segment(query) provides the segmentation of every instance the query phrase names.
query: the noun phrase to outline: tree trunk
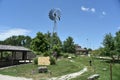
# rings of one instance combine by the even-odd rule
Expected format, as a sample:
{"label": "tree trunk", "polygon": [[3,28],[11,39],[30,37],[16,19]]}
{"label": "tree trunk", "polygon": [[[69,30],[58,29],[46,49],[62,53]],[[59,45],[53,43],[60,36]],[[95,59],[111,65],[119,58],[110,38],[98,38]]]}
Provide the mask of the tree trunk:
{"label": "tree trunk", "polygon": [[119,56],[118,54],[118,64],[119,62],[120,54]]}
{"label": "tree trunk", "polygon": [[115,61],[115,58],[112,56],[112,63],[116,62]]}

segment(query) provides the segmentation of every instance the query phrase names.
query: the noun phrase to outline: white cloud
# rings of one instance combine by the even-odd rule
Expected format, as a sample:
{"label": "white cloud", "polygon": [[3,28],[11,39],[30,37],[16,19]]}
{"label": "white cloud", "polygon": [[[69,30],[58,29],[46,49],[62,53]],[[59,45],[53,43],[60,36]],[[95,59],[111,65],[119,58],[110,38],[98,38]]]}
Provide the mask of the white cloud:
{"label": "white cloud", "polygon": [[103,10],[102,15],[106,15],[106,12],[104,11]]}
{"label": "white cloud", "polygon": [[91,12],[95,13],[93,12],[95,12],[95,8],[91,8]]}
{"label": "white cloud", "polygon": [[28,35],[26,34],[30,33],[30,31],[25,29],[16,28],[14,29],[6,30],[2,32],[0,32],[0,40],[5,40],[5,39],[14,35],[18,36],[19,35]]}
{"label": "white cloud", "polygon": [[96,11],[95,8],[89,8],[82,6],[81,7],[82,12],[83,11],[90,12],[94,13]]}
{"label": "white cloud", "polygon": [[84,11],[89,11],[89,8],[87,8],[83,6],[81,6],[81,10]]}

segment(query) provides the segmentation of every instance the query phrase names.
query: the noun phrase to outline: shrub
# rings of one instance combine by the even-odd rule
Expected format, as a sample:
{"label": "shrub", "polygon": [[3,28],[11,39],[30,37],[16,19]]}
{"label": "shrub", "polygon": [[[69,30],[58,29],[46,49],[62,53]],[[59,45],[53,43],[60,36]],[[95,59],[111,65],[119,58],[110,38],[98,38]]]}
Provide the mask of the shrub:
{"label": "shrub", "polygon": [[64,54],[63,56],[64,58],[68,58],[69,55],[68,54]]}
{"label": "shrub", "polygon": [[43,53],[41,52],[33,52],[37,55],[41,55]]}
{"label": "shrub", "polygon": [[43,56],[50,56],[51,52],[50,54],[50,51],[46,51],[48,52],[43,53]]}
{"label": "shrub", "polygon": [[60,55],[61,49],[60,45],[54,45],[52,50],[54,51],[52,52],[57,52],[57,57],[61,56]]}
{"label": "shrub", "polygon": [[56,63],[56,61],[54,57],[50,57],[50,63],[51,65],[55,65]]}
{"label": "shrub", "polygon": [[34,58],[34,64],[37,65],[38,63],[38,57]]}

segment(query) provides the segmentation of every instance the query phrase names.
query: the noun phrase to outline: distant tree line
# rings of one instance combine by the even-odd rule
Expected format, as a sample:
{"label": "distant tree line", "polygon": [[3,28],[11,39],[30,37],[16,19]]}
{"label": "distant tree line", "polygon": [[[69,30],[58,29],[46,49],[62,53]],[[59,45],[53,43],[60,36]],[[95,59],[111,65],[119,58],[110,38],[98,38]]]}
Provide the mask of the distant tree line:
{"label": "distant tree line", "polygon": [[62,52],[69,53],[75,53],[75,44],[73,38],[69,36],[68,37],[65,41],[62,42],[57,34],[58,33],[53,33],[53,34],[49,32],[46,33],[38,32],[34,38],[32,38],[29,36],[20,35],[18,36],[12,36],[8,38],[3,41],[0,41],[0,44],[5,45],[21,46],[23,46],[29,48],[34,51],[38,54],[47,53],[51,51],[51,52],[56,51],[58,53]]}
{"label": "distant tree line", "polygon": [[30,48],[30,44],[32,40],[30,36],[18,35],[20,36],[12,36],[8,38],[3,41],[0,41],[0,44],[4,45],[8,45],[19,46],[23,46],[29,48]]}

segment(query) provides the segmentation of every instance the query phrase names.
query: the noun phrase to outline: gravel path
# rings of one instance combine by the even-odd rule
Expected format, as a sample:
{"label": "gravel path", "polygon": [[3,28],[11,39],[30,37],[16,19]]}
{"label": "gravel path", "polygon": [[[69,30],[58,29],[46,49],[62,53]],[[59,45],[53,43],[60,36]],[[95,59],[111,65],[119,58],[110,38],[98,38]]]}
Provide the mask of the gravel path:
{"label": "gravel path", "polygon": [[29,79],[21,77],[14,77],[6,75],[1,75],[0,73],[0,80],[34,80],[30,78]]}
{"label": "gravel path", "polygon": [[48,79],[49,80],[69,80],[78,76],[82,74],[87,71],[87,70],[86,66],[84,69],[78,72],[65,75],[58,77],[56,77]]}

